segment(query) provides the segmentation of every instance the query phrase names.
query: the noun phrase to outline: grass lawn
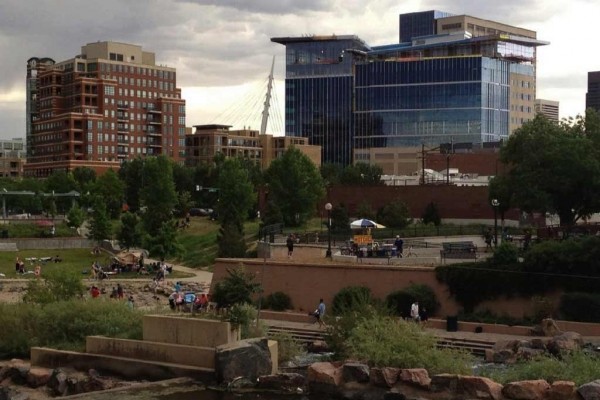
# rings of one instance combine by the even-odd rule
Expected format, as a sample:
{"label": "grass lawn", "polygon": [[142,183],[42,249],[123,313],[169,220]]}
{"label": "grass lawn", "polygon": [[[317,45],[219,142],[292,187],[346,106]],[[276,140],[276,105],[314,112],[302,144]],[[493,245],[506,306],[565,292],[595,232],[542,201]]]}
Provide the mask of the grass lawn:
{"label": "grass lawn", "polygon": [[[31,263],[25,259],[33,257],[39,258],[59,256],[63,261],[58,263],[50,262],[41,265],[43,275],[55,270],[66,270],[72,273],[81,275],[83,279],[89,277],[90,267],[94,261],[98,261],[103,267],[109,265],[110,257],[108,254],[104,253],[97,255],[92,254],[89,248],[84,249],[65,249],[35,250],[23,250],[16,252],[0,252],[0,273],[5,274],[5,278],[34,278],[34,274],[26,274],[22,275],[15,272],[15,263],[17,255],[23,260],[27,271],[33,271],[37,263]],[[114,276],[123,279],[140,278],[141,276],[135,273],[123,273]],[[169,275],[169,278],[181,278],[190,276],[190,274],[174,271],[174,273]],[[87,274],[81,272],[86,270]]]}

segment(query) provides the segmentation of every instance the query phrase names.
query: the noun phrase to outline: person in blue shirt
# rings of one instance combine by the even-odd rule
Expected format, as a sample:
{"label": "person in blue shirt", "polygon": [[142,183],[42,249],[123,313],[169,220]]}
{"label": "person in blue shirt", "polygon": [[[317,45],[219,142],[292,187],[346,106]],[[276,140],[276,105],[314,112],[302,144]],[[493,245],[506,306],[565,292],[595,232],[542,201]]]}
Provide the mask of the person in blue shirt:
{"label": "person in blue shirt", "polygon": [[325,314],[326,308],[325,304],[323,299],[321,298],[318,306],[315,312],[315,316],[317,319],[318,324],[319,322],[319,327],[323,327],[326,325],[325,324],[323,320]]}

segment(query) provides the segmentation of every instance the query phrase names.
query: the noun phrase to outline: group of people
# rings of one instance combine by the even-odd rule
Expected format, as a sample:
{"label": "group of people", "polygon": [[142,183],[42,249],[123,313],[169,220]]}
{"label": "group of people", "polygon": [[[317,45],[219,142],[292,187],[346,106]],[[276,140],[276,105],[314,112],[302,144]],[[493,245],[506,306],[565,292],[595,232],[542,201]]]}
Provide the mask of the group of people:
{"label": "group of people", "polygon": [[428,315],[427,311],[425,307],[421,308],[419,307],[419,303],[420,302],[416,301],[411,305],[410,313],[410,317],[413,321],[417,323],[421,323],[422,325],[426,325],[428,320]]}
{"label": "group of people", "polygon": [[[112,299],[120,300],[124,299],[124,289],[120,283],[115,287],[113,287],[111,293],[109,297]],[[95,285],[90,288],[90,295],[93,299],[97,298],[101,295],[107,293],[103,288],[102,290]],[[134,296],[130,295],[127,299],[127,306],[131,309],[133,309],[135,304]]]}
{"label": "group of people", "polygon": [[211,302],[210,295],[206,293],[202,293],[198,295],[192,292],[184,292],[182,286],[181,282],[176,282],[172,292],[168,299],[170,308],[173,310],[184,310],[184,307],[189,307],[189,311],[204,311],[208,309]]}

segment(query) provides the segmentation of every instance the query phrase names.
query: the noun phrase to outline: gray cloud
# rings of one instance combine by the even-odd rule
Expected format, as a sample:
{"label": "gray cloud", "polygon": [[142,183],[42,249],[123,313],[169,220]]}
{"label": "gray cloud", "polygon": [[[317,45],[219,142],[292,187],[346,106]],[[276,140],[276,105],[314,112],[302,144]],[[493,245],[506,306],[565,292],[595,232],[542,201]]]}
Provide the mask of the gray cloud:
{"label": "gray cloud", "polygon": [[177,0],[178,2],[189,3],[202,6],[206,6],[225,7],[240,11],[270,14],[285,14],[309,11],[320,11],[329,10],[331,6],[331,2],[326,0],[256,0],[249,1],[245,0]]}

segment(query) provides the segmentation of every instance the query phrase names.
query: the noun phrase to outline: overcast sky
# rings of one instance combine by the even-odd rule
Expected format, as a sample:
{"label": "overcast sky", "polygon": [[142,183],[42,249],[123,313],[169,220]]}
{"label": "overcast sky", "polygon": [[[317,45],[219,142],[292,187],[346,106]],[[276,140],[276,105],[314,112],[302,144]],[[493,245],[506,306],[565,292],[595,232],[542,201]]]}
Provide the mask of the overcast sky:
{"label": "overcast sky", "polygon": [[[253,104],[258,115],[265,84],[272,58],[276,55],[275,82],[278,111],[270,113],[276,117],[272,127],[282,126],[283,106],[284,46],[269,42],[271,37],[296,36],[311,34],[355,34],[371,45],[398,43],[398,17],[400,13],[437,9],[458,14],[466,14],[535,30],[539,39],[551,42],[549,46],[540,47],[538,53],[538,80],[537,97],[560,101],[560,117],[574,116],[584,111],[588,71],[600,70],[600,52],[594,46],[600,7],[600,0],[505,0],[498,2],[475,0],[409,0],[405,1],[373,0],[104,0],[0,0],[0,138],[25,137],[25,92],[26,60],[31,57],[50,57],[59,62],[79,54],[81,46],[90,42],[110,40],[141,45],[147,51],[155,51],[157,62],[177,69],[177,86],[181,87],[187,103],[187,125],[236,122],[231,115],[244,104]],[[253,121],[252,128],[260,128]]]}

